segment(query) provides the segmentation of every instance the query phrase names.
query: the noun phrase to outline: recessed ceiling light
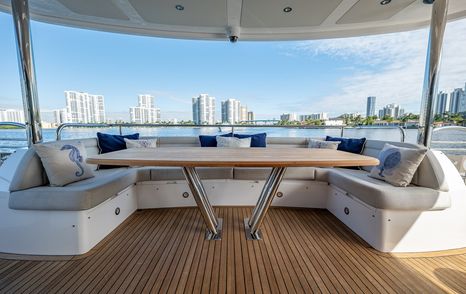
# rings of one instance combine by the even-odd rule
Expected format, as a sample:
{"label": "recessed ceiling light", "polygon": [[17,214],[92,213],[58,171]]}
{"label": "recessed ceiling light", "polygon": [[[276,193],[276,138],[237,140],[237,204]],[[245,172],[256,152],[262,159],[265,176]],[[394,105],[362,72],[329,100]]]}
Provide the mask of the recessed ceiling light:
{"label": "recessed ceiling light", "polygon": [[178,4],[178,5],[175,6],[176,10],[181,11],[182,11],[184,10],[184,6]]}
{"label": "recessed ceiling light", "polygon": [[386,5],[390,3],[392,1],[390,0],[383,0],[379,3],[382,5]]}
{"label": "recessed ceiling light", "polygon": [[288,13],[292,11],[292,8],[290,7],[286,7],[282,10],[286,13]]}

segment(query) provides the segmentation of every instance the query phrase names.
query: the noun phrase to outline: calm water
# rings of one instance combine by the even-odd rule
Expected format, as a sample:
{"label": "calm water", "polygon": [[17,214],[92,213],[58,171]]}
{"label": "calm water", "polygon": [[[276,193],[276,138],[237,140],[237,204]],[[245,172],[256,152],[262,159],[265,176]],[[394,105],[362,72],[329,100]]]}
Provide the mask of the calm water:
{"label": "calm water", "polygon": [[[317,138],[327,136],[340,136],[340,129],[300,129],[278,128],[235,128],[234,132],[241,133],[251,133],[266,132],[268,136],[275,137],[310,137]],[[173,127],[159,128],[123,128],[123,133],[126,134],[137,132],[144,136],[196,136],[200,134],[215,134],[219,133],[219,128]],[[369,139],[396,141],[400,141],[401,137],[399,129],[365,128],[344,129],[344,137],[365,137]],[[458,142],[439,145],[433,144],[433,148],[453,148],[458,150],[445,152],[452,154],[466,155],[466,132],[456,131],[445,131],[434,134],[434,141],[447,141]],[[0,151],[12,151],[11,146],[21,147],[26,146],[26,141],[10,141],[13,139],[20,138],[25,139],[25,134],[24,130],[11,130],[0,130]],[[91,129],[73,128],[63,130],[62,139],[81,138],[86,138],[95,137],[96,131],[116,134],[120,133],[117,128],[95,128]],[[56,129],[43,129],[44,141],[52,141],[56,139]],[[407,129],[405,142],[416,143],[417,129]],[[222,127],[222,132],[228,132],[232,129],[228,127]]]}

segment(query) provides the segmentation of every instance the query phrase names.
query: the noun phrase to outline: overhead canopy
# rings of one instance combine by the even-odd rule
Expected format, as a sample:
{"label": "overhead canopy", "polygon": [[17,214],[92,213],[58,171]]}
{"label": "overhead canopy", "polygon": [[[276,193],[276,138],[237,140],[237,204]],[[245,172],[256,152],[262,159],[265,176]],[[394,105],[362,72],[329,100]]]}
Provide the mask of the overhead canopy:
{"label": "overhead canopy", "polygon": [[[60,25],[122,33],[177,38],[226,40],[231,31],[242,40],[276,40],[315,39],[354,36],[410,30],[429,25],[432,5],[423,4],[423,0],[212,0],[35,0],[29,0],[32,19]],[[466,17],[466,0],[450,0],[449,20]],[[0,0],[0,11],[11,11],[10,0]],[[382,5],[385,1],[389,4]]]}

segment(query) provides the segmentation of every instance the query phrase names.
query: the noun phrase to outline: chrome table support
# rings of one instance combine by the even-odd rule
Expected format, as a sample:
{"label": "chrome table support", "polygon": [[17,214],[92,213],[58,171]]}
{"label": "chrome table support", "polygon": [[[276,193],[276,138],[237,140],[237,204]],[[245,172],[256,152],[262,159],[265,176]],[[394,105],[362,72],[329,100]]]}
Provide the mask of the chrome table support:
{"label": "chrome table support", "polygon": [[194,167],[183,167],[182,169],[191,191],[198,207],[203,217],[205,223],[207,227],[206,234],[206,240],[221,240],[221,236],[222,226],[223,222],[222,219],[217,219],[215,215],[212,207],[208,199],[206,192],[204,188],[197,172]]}
{"label": "chrome table support", "polygon": [[260,196],[256,205],[254,209],[250,219],[245,219],[244,221],[246,236],[248,240],[261,240],[261,233],[259,229],[271,204],[281,182],[286,170],[286,167],[274,167],[271,172],[265,183]]}

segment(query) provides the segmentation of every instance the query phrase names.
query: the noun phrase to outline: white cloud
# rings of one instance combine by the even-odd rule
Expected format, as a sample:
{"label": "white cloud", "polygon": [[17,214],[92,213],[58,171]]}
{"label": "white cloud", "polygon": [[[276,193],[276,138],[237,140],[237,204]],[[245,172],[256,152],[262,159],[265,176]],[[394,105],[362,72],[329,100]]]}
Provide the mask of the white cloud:
{"label": "white cloud", "polygon": [[[296,46],[293,51],[317,56],[326,55],[352,63],[356,69],[351,71],[352,75],[340,79],[335,82],[335,94],[318,99],[314,99],[309,108],[313,111],[328,111],[334,114],[346,112],[365,112],[365,100],[367,96],[377,96],[377,108],[389,103],[398,103],[410,111],[419,112],[428,40],[428,29],[414,31],[392,34],[341,39],[337,39],[303,42]],[[463,87],[466,81],[466,37],[466,19],[448,24],[445,35],[443,57],[440,78],[439,89],[449,91],[455,88]]]}

